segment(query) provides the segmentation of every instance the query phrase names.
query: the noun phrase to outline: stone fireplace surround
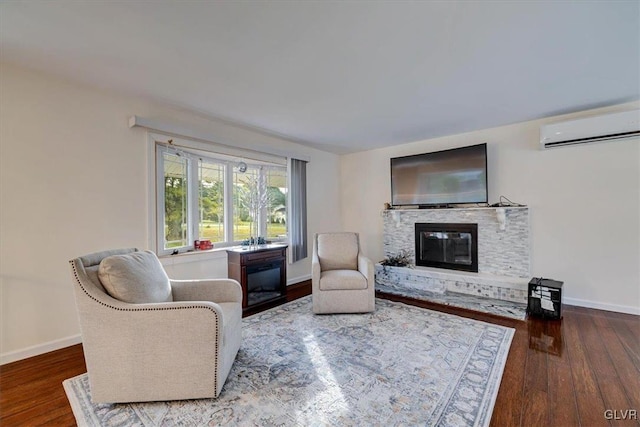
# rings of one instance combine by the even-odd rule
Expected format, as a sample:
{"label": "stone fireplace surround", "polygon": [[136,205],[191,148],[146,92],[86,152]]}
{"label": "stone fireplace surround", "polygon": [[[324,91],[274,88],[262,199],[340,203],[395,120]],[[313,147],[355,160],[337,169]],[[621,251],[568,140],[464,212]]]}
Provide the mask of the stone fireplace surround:
{"label": "stone fireplace surround", "polygon": [[527,303],[527,284],[530,278],[529,227],[528,207],[474,208],[421,209],[396,209],[383,211],[383,247],[385,256],[395,255],[403,249],[412,255],[412,260],[415,264],[415,246],[414,237],[415,223],[478,223],[478,273],[423,267],[408,268],[404,267],[385,267],[376,264],[376,282],[396,289],[409,288],[415,291],[422,291],[440,294],[447,292],[467,294],[520,303]]}

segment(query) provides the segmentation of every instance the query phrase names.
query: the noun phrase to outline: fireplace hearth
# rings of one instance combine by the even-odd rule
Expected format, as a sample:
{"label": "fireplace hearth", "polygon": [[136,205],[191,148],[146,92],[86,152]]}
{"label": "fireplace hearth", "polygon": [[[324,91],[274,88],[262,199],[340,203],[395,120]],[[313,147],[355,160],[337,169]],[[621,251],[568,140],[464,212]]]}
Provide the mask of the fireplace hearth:
{"label": "fireplace hearth", "polygon": [[470,223],[415,223],[415,247],[416,265],[474,272],[478,272],[478,225]]}

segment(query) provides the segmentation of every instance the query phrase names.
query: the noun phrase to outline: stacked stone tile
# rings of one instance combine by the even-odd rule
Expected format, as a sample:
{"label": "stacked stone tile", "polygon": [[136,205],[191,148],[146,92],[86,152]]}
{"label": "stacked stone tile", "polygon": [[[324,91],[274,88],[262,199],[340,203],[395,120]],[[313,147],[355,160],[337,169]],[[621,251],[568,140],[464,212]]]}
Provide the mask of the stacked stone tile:
{"label": "stacked stone tile", "polygon": [[495,208],[431,209],[386,210],[383,214],[383,243],[385,256],[395,255],[402,250],[409,251],[415,264],[415,223],[478,223],[478,273],[457,272],[453,270],[429,269],[385,268],[376,266],[376,279],[379,283],[396,288],[406,287],[427,292],[438,293],[450,292],[474,295],[515,302],[526,302],[526,285],[530,277],[529,222],[528,207],[512,207],[506,209],[506,227],[501,231]]}

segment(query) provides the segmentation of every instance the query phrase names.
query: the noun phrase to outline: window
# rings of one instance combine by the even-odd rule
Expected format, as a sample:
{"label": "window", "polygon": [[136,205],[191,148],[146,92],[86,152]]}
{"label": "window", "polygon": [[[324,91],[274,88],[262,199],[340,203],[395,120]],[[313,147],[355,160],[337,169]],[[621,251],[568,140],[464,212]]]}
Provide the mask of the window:
{"label": "window", "polygon": [[165,248],[183,247],[187,245],[188,226],[187,184],[188,184],[187,161],[185,158],[167,153],[163,153],[162,157],[164,174],[163,178],[164,190],[164,212],[165,212],[163,224],[165,239]]}
{"label": "window", "polygon": [[224,209],[224,181],[225,165],[222,163],[214,163],[199,159],[198,176],[198,238],[203,239],[209,239],[212,243],[225,242]]}
{"label": "window", "polygon": [[156,146],[157,176],[156,192],[157,198],[157,228],[158,254],[165,254],[194,249],[194,240],[207,239],[219,247],[234,245],[252,237],[263,237],[270,241],[287,239],[287,171],[285,166],[264,162],[233,158],[227,155],[204,152],[193,149],[181,148],[158,142]]}
{"label": "window", "polygon": [[261,188],[260,174],[258,169],[253,167],[248,167],[244,173],[239,170],[233,170],[233,203],[234,211],[233,223],[234,239],[241,240],[248,239],[253,236],[259,235],[259,228],[258,219],[260,206],[260,195],[264,196],[264,192]]}
{"label": "window", "polygon": [[267,238],[287,238],[287,196],[288,192],[287,183],[287,173],[285,169],[281,168],[271,168],[266,171],[267,192],[269,192],[266,216],[266,227],[265,234]]}

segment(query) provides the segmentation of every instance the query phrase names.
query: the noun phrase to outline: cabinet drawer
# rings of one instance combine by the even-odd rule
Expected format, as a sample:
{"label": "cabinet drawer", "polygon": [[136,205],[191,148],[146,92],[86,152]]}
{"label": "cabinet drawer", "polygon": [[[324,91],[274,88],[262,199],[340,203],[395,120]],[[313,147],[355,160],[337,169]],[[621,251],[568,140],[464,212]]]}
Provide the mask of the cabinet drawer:
{"label": "cabinet drawer", "polygon": [[245,261],[267,261],[280,259],[284,257],[284,250],[281,251],[273,252],[256,253],[248,254],[244,255]]}

